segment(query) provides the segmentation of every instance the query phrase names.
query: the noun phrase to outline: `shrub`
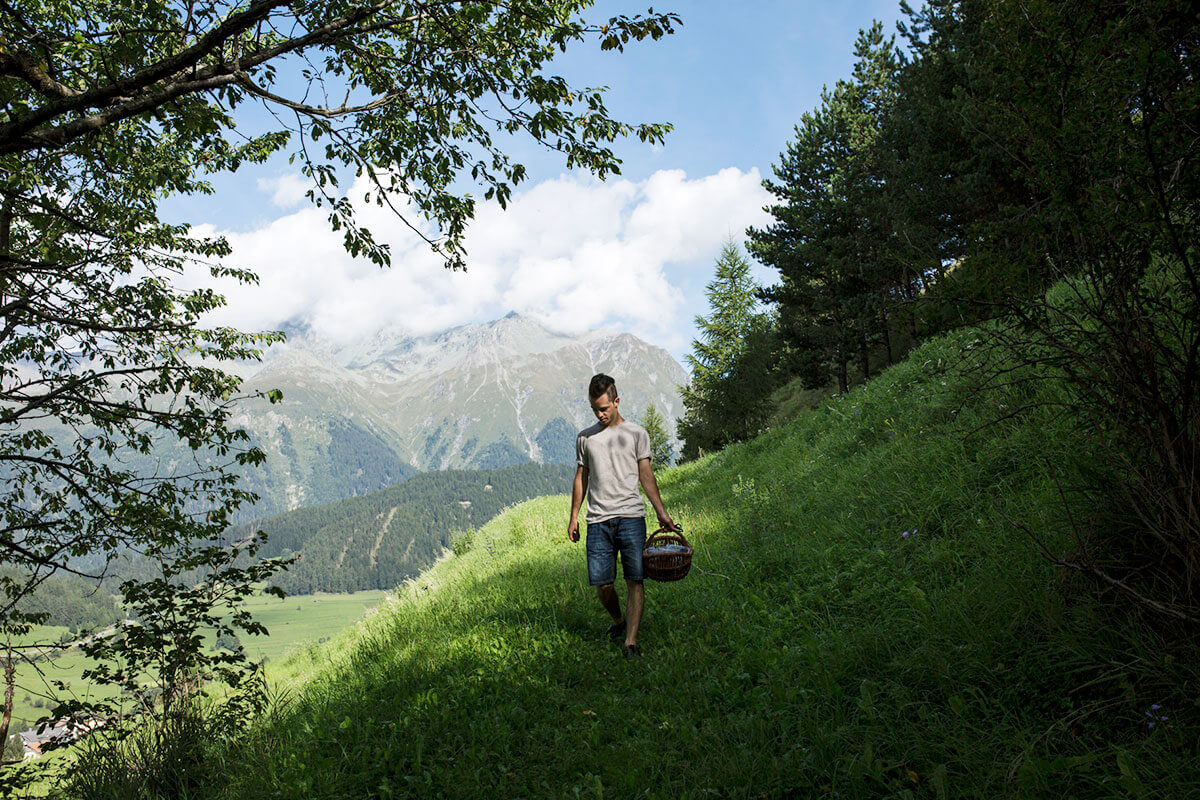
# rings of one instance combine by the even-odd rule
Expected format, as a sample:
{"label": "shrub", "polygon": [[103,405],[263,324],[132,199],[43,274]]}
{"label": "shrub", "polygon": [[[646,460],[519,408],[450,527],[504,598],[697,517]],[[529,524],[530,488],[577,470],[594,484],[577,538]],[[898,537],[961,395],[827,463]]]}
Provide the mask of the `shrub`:
{"label": "shrub", "polygon": [[455,556],[461,557],[470,551],[473,541],[475,531],[471,529],[453,532],[451,535],[451,549]]}
{"label": "shrub", "polygon": [[64,796],[84,800],[154,800],[196,796],[214,781],[219,771],[218,744],[239,738],[247,721],[265,707],[267,700],[266,688],[259,672],[237,693],[217,703],[197,693],[175,701],[165,711],[160,704],[156,706],[158,713],[140,716],[135,727],[122,726],[97,732],[82,742],[74,766],[65,781]]}

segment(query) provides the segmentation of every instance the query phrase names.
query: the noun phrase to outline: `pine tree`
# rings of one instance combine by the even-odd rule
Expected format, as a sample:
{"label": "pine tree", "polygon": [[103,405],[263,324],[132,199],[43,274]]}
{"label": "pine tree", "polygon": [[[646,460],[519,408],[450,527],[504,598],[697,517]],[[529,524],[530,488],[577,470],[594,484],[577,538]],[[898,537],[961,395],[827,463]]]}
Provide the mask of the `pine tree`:
{"label": "pine tree", "polygon": [[691,370],[691,383],[680,389],[686,411],[677,424],[677,434],[683,442],[683,458],[689,458],[753,436],[761,429],[767,397],[773,387],[774,371],[758,364],[764,343],[770,338],[764,335],[771,326],[767,316],[757,310],[759,287],[750,274],[750,265],[734,242],[729,241],[717,259],[715,276],[705,289],[712,311],[708,317],[696,316],[695,323],[701,337],[692,343],[693,352],[686,357]]}
{"label": "pine tree", "polygon": [[674,449],[669,435],[666,430],[664,418],[652,401],[647,407],[640,423],[649,435],[652,466],[656,469],[667,467],[671,465],[674,459]]}
{"label": "pine tree", "polygon": [[842,80],[822,93],[820,108],[803,115],[774,172],[776,178],[763,184],[780,201],[768,209],[775,221],[765,228],[748,230],[750,251],[762,262],[779,270],[782,282],[765,293],[779,305],[781,329],[790,347],[804,359],[798,370],[810,389],[828,382],[831,370],[841,392],[848,388],[848,364],[857,357],[864,377],[870,377],[869,350],[877,343],[887,344],[886,314],[898,289],[892,275],[897,270],[888,255],[894,248],[884,214],[876,213],[885,187],[877,166],[881,125],[894,101],[900,62],[892,38],[884,37],[880,23],[860,33],[855,52],[857,61],[851,81]]}
{"label": "pine tree", "polygon": [[686,356],[692,375],[692,386],[707,387],[730,373],[741,352],[741,346],[754,314],[758,286],[750,275],[749,265],[737,245],[731,241],[726,244],[717,260],[715,279],[706,286],[706,293],[712,312],[708,318],[697,316],[695,322],[701,338],[692,342],[693,353]]}

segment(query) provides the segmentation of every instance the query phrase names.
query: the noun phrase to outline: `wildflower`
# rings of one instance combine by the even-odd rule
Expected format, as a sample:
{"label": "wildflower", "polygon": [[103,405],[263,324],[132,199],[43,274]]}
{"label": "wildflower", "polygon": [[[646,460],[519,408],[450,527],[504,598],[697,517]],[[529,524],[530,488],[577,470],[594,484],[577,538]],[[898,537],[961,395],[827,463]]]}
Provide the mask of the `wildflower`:
{"label": "wildflower", "polygon": [[1161,705],[1156,703],[1151,705],[1149,710],[1145,711],[1144,715],[1147,719],[1147,729],[1152,730],[1160,723],[1166,723],[1168,720],[1168,715],[1160,713],[1161,709]]}
{"label": "wildflower", "polygon": [[909,538],[913,531],[909,531],[907,530],[901,533],[901,537],[905,539]]}

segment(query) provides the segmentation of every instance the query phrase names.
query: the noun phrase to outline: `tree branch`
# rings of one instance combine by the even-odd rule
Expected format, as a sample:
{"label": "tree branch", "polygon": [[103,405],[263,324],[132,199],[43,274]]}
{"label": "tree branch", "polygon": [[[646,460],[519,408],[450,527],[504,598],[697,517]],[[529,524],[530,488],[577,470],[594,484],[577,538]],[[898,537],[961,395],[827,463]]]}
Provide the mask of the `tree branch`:
{"label": "tree branch", "polygon": [[0,126],[0,141],[8,142],[21,140],[38,126],[64,114],[104,105],[120,97],[129,97],[158,82],[193,66],[227,41],[265,18],[276,8],[287,4],[289,0],[256,0],[243,11],[226,19],[202,37],[191,47],[107,85],[85,92],[76,92],[38,108],[12,122]]}
{"label": "tree branch", "polygon": [[391,91],[376,99],[365,104],[354,106],[344,104],[336,108],[319,107],[288,100],[255,84],[247,74],[238,72],[237,83],[253,95],[306,115],[330,119],[342,116],[369,111],[383,107],[405,94],[400,91]]}
{"label": "tree branch", "polygon": [[0,51],[0,74],[14,75],[22,79],[41,93],[59,98],[69,98],[78,96],[79,92],[53,79],[40,64],[27,53],[19,51],[11,53]]}
{"label": "tree branch", "polygon": [[[60,147],[79,137],[119,121],[150,111],[184,95],[197,93],[237,83],[237,75],[287,53],[361,32],[357,25],[392,4],[396,0],[378,0],[304,34],[247,54],[230,62],[221,61],[200,69],[195,66],[206,55],[229,39],[267,17],[273,8],[286,4],[288,0],[259,0],[242,13],[228,19],[187,50],[104,87],[49,103],[17,120],[0,126],[0,155],[42,148]],[[177,79],[105,110],[49,127],[37,127],[67,113],[102,106],[145,90],[172,77]],[[390,21],[394,25],[417,17],[411,16]]]}

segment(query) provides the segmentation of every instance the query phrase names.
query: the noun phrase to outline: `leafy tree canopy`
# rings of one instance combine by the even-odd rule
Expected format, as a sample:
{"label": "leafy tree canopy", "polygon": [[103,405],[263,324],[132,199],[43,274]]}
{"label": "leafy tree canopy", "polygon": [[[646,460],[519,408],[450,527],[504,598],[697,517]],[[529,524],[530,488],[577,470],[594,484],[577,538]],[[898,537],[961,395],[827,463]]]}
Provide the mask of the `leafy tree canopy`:
{"label": "leafy tree canopy", "polygon": [[[0,52],[0,156],[4,156],[5,190],[23,220],[35,207],[46,213],[62,212],[68,221],[154,222],[154,203],[165,192],[211,192],[203,176],[261,160],[286,147],[316,185],[314,200],[330,207],[331,223],[345,230],[349,250],[385,264],[388,250],[355,224],[349,200],[335,194],[343,166],[371,179],[370,201],[390,205],[398,194],[446,230],[440,246],[453,266],[462,266],[462,235],[474,201],[450,187],[468,175],[503,204],[526,171],[501,151],[502,134],[523,131],[566,156],[567,167],[582,166],[602,176],[619,168],[608,142],[630,133],[659,143],[669,126],[658,124],[627,125],[610,118],[598,89],[577,89],[543,72],[553,55],[574,42],[598,36],[604,49],[621,49],[628,41],[669,34],[679,19],[670,14],[614,18],[599,26],[580,18],[588,0],[481,2],[410,0],[333,3],[278,1],[115,4],[81,0],[71,2],[5,4],[0,25],[5,44]],[[266,109],[264,130],[247,135],[237,128],[236,109],[247,102]],[[177,229],[158,228],[156,245],[209,251]],[[132,233],[138,226],[126,224],[99,230]],[[104,198],[105,191],[118,188],[123,196]]]}

